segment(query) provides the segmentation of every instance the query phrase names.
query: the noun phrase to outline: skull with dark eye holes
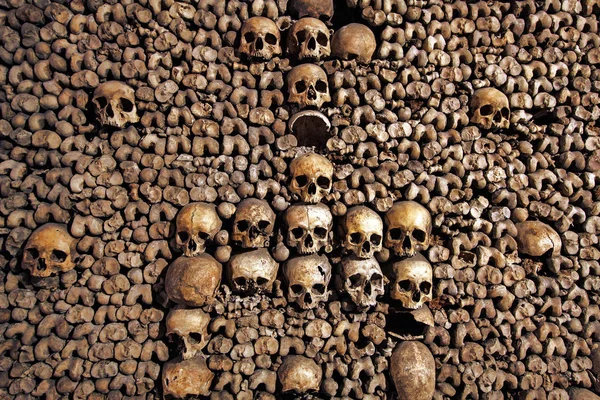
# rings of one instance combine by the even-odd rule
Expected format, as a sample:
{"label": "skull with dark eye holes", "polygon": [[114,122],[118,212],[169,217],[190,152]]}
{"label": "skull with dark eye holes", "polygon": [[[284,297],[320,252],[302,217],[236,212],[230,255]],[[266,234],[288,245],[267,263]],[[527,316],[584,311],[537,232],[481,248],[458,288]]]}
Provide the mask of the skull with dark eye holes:
{"label": "skull with dark eye holes", "polygon": [[331,101],[328,84],[328,79],[324,70],[319,66],[312,64],[303,64],[295,67],[288,73],[287,80],[289,95],[288,102],[297,104],[301,107],[306,107],[310,106],[319,108],[325,103]]}
{"label": "skull with dark eye holes", "polygon": [[92,101],[95,107],[98,119],[102,125],[107,126],[122,128],[129,124],[135,123],[139,121],[135,100],[135,93],[133,88],[122,82],[118,81],[111,81],[100,84],[94,91]]}
{"label": "skull with dark eye holes", "polygon": [[241,34],[240,52],[252,58],[268,60],[274,56],[281,54],[280,37],[280,32],[274,21],[264,17],[252,17],[245,21],[242,27]]}
{"label": "skull with dark eye holes", "polygon": [[300,308],[304,310],[316,308],[322,302],[326,302],[329,296],[328,287],[331,277],[332,269],[327,257],[314,254],[308,256],[298,257],[291,259],[285,264],[283,273],[288,289],[287,298],[289,302],[297,304]]}
{"label": "skull with dark eye holes", "polygon": [[334,169],[332,164],[326,157],[313,153],[306,153],[295,158],[290,165],[290,170],[292,177],[290,185],[290,191],[295,194],[299,195],[302,201],[314,204],[318,203],[332,190],[333,176]]}
{"label": "skull with dark eye holes", "polygon": [[64,272],[70,271],[75,267],[78,256],[76,250],[77,241],[71,236],[65,225],[49,223],[40,227],[33,232],[26,243],[23,253],[22,268],[30,272],[31,277],[44,278]]}
{"label": "skull with dark eye holes", "polygon": [[330,33],[325,24],[321,21],[315,18],[303,18],[293,24],[288,35],[288,51],[299,60],[308,59],[318,60],[330,56]]}
{"label": "skull with dark eye holes", "polygon": [[510,104],[506,95],[497,89],[493,88],[480,88],[473,95],[470,105],[472,113],[471,122],[479,126],[484,129],[507,129],[510,125]]}
{"label": "skull with dark eye holes", "polygon": [[385,273],[389,281],[389,297],[394,301],[399,302],[404,309],[411,310],[416,310],[424,304],[432,300],[433,276],[432,267],[426,259],[419,253],[413,257],[408,258],[389,264],[385,266]]}
{"label": "skull with dark eye holes", "polygon": [[333,218],[329,208],[320,202],[319,204],[296,204],[289,207],[284,217],[284,222],[287,228],[287,235],[286,242],[288,246],[296,248],[298,254],[310,254],[315,253],[324,248],[327,253],[333,249],[330,242],[333,223]]}
{"label": "skull with dark eye holes", "polygon": [[270,244],[270,239],[274,232],[275,220],[275,215],[268,203],[264,200],[253,198],[248,198],[239,203],[235,215],[233,226],[232,241],[244,248],[255,248],[268,247]]}

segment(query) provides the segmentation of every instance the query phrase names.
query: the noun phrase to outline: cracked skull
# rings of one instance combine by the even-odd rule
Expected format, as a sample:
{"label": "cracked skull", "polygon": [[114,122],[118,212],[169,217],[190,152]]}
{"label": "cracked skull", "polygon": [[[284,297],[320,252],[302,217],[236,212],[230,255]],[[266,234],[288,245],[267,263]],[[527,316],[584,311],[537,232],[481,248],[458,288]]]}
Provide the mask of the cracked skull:
{"label": "cracked skull", "polygon": [[392,300],[399,301],[405,309],[413,310],[417,309],[427,302],[431,301],[432,297],[432,288],[433,274],[431,265],[420,253],[415,256],[395,262],[386,267],[386,275],[389,280],[389,295]]}
{"label": "cracked skull", "polygon": [[329,296],[328,285],[331,278],[331,266],[326,255],[320,256],[315,254],[310,256],[297,257],[290,260],[285,264],[284,273],[284,277],[287,284],[287,298],[290,303],[296,303],[302,310],[312,309],[316,307],[322,302],[326,302]]}
{"label": "cracked skull", "polygon": [[99,85],[94,92],[92,101],[95,106],[98,119],[103,126],[108,126],[122,128],[130,124],[138,122],[139,120],[135,103],[135,94],[134,89],[122,82],[118,81],[110,81]]}
{"label": "cracked skull", "polygon": [[370,62],[375,51],[377,45],[375,37],[372,31],[365,25],[357,23],[352,23],[341,28],[334,33],[331,43],[331,51],[333,56],[345,60],[354,60],[365,64]]}
{"label": "cracked skull", "polygon": [[34,277],[38,277],[43,278],[63,272],[71,271],[75,266],[77,257],[76,246],[77,242],[70,234],[65,225],[52,223],[48,223],[36,229],[29,238],[24,248],[22,262],[22,268],[28,271]]}
{"label": "cracked skull", "polygon": [[290,185],[290,191],[300,196],[301,200],[305,202],[315,204],[320,202],[332,190],[333,175],[334,169],[332,164],[326,157],[313,153],[306,153],[295,158],[290,165],[290,170],[292,177]]}
{"label": "cracked skull", "polygon": [[382,271],[378,262],[375,258],[362,259],[355,256],[350,256],[343,259],[340,265],[338,280],[338,289],[342,290],[348,294],[353,302],[360,308],[367,308],[377,305],[377,297],[382,296],[385,290],[385,285]]}
{"label": "cracked skull", "polygon": [[322,370],[312,359],[299,355],[289,355],[284,358],[282,363],[277,372],[278,378],[281,384],[283,392],[295,392],[299,394],[305,393],[309,391],[317,391],[321,385],[322,375]]}
{"label": "cracked skull", "polygon": [[341,226],[343,241],[343,247],[349,252],[360,258],[366,259],[371,257],[377,252],[381,251],[383,238],[383,222],[380,216],[376,212],[365,206],[355,206],[348,210]]}
{"label": "cracked skull", "polygon": [[171,337],[176,336],[182,339],[183,345],[182,358],[188,359],[193,357],[201,352],[207,344],[210,338],[208,331],[208,326],[210,322],[210,315],[204,312],[200,309],[188,309],[178,308],[170,311],[166,319],[166,335]]}
{"label": "cracked skull", "polygon": [[510,122],[510,110],[509,101],[506,95],[500,91],[494,88],[483,88],[477,90],[473,95],[470,104],[472,112],[471,122],[485,129],[505,129],[509,128]]}
{"label": "cracked skull", "polygon": [[185,256],[191,257],[205,252],[207,244],[212,241],[221,228],[222,223],[217,213],[215,205],[201,202],[196,203],[191,203],[183,207],[176,216],[176,229],[175,246],[178,250],[182,251]]}
{"label": "cracked skull", "polygon": [[270,239],[274,231],[275,219],[275,215],[268,203],[264,200],[253,198],[248,198],[239,203],[235,215],[233,226],[232,240],[243,248],[253,248],[268,247],[270,244]]}
{"label": "cracked skull", "polygon": [[280,37],[280,32],[274,21],[264,17],[252,17],[245,21],[242,27],[241,34],[240,52],[252,58],[268,60],[274,56],[281,54]]}
{"label": "cracked skull", "polygon": [[384,245],[391,250],[398,256],[413,256],[416,252],[425,250],[429,247],[431,239],[432,220],[429,211],[420,204],[413,201],[403,201],[395,203],[386,213],[384,220],[387,230],[384,239]]}
{"label": "cracked skull", "polygon": [[319,60],[330,55],[330,33],[325,24],[321,21],[315,18],[303,18],[298,21],[292,26],[288,35],[288,52],[296,57],[298,60],[309,59]]}
{"label": "cracked skull", "polygon": [[277,275],[279,265],[271,256],[267,249],[260,249],[239,254],[232,256],[227,266],[227,273],[230,284],[233,291],[238,293],[249,294],[271,292],[273,284]]}
{"label": "cracked skull", "polygon": [[326,252],[331,252],[331,247],[330,240],[333,223],[333,218],[329,208],[325,205],[320,203],[315,205],[303,204],[298,204],[290,206],[285,214],[284,221],[287,228],[287,238],[286,242],[288,246],[296,248],[299,254],[310,254],[315,253],[324,248]]}
{"label": "cracked skull", "polygon": [[213,303],[220,285],[222,273],[222,265],[210,255],[204,253],[194,257],[188,257],[182,256],[176,259],[168,268],[165,278],[165,290],[169,299],[176,303],[194,307],[199,307]]}
{"label": "cracked skull", "polygon": [[171,396],[175,398],[185,398],[189,396],[208,396],[210,393],[210,388],[215,374],[207,367],[206,359],[202,356],[196,356],[196,357],[184,360],[177,358],[167,362],[162,369],[163,394],[166,396]]}
{"label": "cracked skull", "polygon": [[297,104],[301,107],[313,106],[319,108],[323,103],[331,101],[328,84],[328,79],[324,70],[319,66],[312,64],[303,64],[295,67],[287,74],[287,82],[289,94],[288,102]]}

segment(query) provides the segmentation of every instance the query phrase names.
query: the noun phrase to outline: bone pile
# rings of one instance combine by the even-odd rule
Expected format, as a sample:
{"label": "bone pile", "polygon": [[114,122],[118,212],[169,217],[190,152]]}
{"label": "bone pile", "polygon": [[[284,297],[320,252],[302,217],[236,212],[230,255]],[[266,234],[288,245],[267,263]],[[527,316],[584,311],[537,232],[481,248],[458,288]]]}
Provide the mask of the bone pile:
{"label": "bone pile", "polygon": [[436,0],[209,0],[191,1],[3,0],[0,11],[0,399],[140,399],[202,397],[213,399],[503,399],[600,400],[600,271],[598,179],[600,152],[599,0],[448,1]]}

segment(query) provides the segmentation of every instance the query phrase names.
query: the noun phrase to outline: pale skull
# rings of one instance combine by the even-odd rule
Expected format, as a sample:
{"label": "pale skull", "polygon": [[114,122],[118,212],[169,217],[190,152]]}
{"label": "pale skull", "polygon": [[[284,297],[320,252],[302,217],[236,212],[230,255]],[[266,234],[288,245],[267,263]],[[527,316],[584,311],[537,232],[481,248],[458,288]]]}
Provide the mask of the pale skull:
{"label": "pale skull", "polygon": [[211,320],[210,315],[198,308],[192,309],[177,308],[170,311],[166,318],[166,335],[172,337],[177,336],[183,341],[183,350],[181,354],[184,359],[188,359],[200,354],[210,339],[210,335],[208,332],[208,326]]}
{"label": "pale skull", "polygon": [[92,101],[95,106],[98,119],[103,126],[108,126],[122,128],[129,124],[135,123],[139,121],[137,110],[135,103],[135,94],[134,89],[122,82],[118,81],[110,81],[99,85],[94,91]]}
{"label": "pale skull", "polygon": [[268,203],[264,200],[253,198],[248,198],[239,203],[236,210],[233,226],[233,232],[231,238],[235,243],[243,248],[253,248],[268,247],[270,244],[270,239],[274,231],[275,219],[275,215]]}
{"label": "pale skull", "polygon": [[285,265],[283,274],[287,285],[287,298],[290,303],[294,303],[304,310],[316,308],[321,302],[326,302],[329,296],[328,287],[331,277],[332,269],[328,259],[325,255],[321,256],[315,254],[313,255],[298,257],[289,260]]}
{"label": "pale skull", "polygon": [[322,375],[322,370],[313,359],[299,355],[289,355],[284,358],[282,363],[277,372],[278,378],[282,387],[282,392],[294,392],[298,394],[302,394],[311,391],[317,391],[321,385]]}
{"label": "pale skull", "polygon": [[165,278],[165,290],[169,299],[176,303],[194,307],[199,307],[213,303],[220,285],[222,273],[222,265],[209,254],[204,253],[194,257],[188,257],[182,256],[176,259],[168,268]]}
{"label": "pale skull", "polygon": [[288,37],[288,52],[299,60],[307,59],[320,60],[330,55],[330,33],[325,24],[321,21],[315,18],[308,17],[301,19],[292,25]]}
{"label": "pale skull", "polygon": [[192,358],[183,360],[180,358],[173,359],[164,364],[162,371],[163,396],[171,396],[175,398],[186,398],[189,396],[209,396],[214,374],[208,367],[204,356],[197,356]]}
{"label": "pale skull", "polygon": [[376,212],[365,206],[355,206],[348,210],[345,216],[341,227],[343,239],[343,247],[349,252],[360,258],[366,259],[371,257],[377,252],[382,251],[383,235],[383,222],[380,216]]}
{"label": "pale skull", "polygon": [[277,55],[281,55],[280,36],[280,32],[275,22],[270,19],[263,17],[252,17],[245,21],[241,30],[241,35],[240,52],[252,58],[268,60]]}
{"label": "pale skull", "polygon": [[355,256],[350,256],[343,259],[340,265],[338,281],[338,289],[342,290],[349,295],[351,299],[358,307],[362,309],[377,305],[377,297],[382,296],[385,291],[385,285],[382,271],[378,261],[374,258],[362,259]]}
{"label": "pale skull", "polygon": [[290,185],[290,191],[299,196],[302,201],[314,204],[319,203],[332,189],[334,167],[331,162],[325,157],[321,155],[313,153],[306,153],[295,158],[290,164],[290,171],[292,178]]}
{"label": "pale skull", "polygon": [[436,386],[436,364],[433,355],[426,345],[417,341],[405,341],[398,344],[392,353],[389,365],[390,367],[389,371],[397,393],[397,400],[430,400],[434,397]]}
{"label": "pale skull", "polygon": [[215,236],[221,229],[222,223],[216,210],[216,206],[212,204],[201,202],[196,203],[191,203],[183,207],[176,216],[176,226],[175,247],[186,256],[191,257],[205,252],[207,244],[213,240]]}
{"label": "pale skull", "polygon": [[560,256],[562,245],[562,240],[556,231],[548,225],[540,221],[527,221],[516,224],[517,232],[516,239],[519,253],[534,257],[555,257]]}
{"label": "pale skull", "polygon": [[411,310],[417,309],[427,302],[431,301],[432,297],[432,290],[433,274],[431,265],[420,253],[415,256],[395,262],[386,267],[386,275],[389,280],[389,295],[392,300],[399,301],[403,308]]}
{"label": "pale skull", "polygon": [[395,254],[398,256],[413,256],[416,252],[425,250],[430,246],[431,238],[432,220],[429,211],[424,207],[418,203],[413,201],[402,201],[394,204],[386,213],[384,219],[387,230],[384,239],[384,245]]}
{"label": "pale skull", "polygon": [[232,256],[227,266],[227,274],[231,287],[234,292],[245,294],[264,293],[270,293],[277,274],[279,265],[271,256],[267,249],[264,248],[239,254]]}
{"label": "pale skull", "polygon": [[295,67],[287,74],[287,82],[289,94],[288,102],[297,104],[301,107],[313,106],[319,108],[323,103],[331,101],[328,84],[328,79],[324,70],[319,66],[312,64],[303,64]]}
{"label": "pale skull", "polygon": [[483,88],[477,90],[473,95],[470,104],[471,112],[472,110],[471,122],[486,130],[495,129],[505,129],[509,128],[510,122],[510,108],[509,101],[506,95],[500,91],[494,88]]}
{"label": "pale skull", "polygon": [[375,36],[371,30],[365,25],[357,23],[352,23],[341,28],[334,33],[331,43],[331,51],[333,56],[345,60],[354,60],[365,64],[370,62],[377,46]]}
{"label": "pale skull", "polygon": [[51,223],[47,223],[34,231],[29,238],[26,244],[23,252],[22,265],[23,269],[29,271],[30,275],[34,277],[45,278],[60,273],[72,270],[75,266],[78,256],[76,250],[77,241],[71,236],[65,225]]}
{"label": "pale skull", "polygon": [[305,204],[299,204],[290,206],[285,214],[284,221],[287,228],[287,245],[295,248],[299,254],[310,254],[315,253],[324,248],[326,252],[331,252],[331,246],[330,241],[333,222],[333,218],[329,208],[325,205],[320,203],[315,205]]}

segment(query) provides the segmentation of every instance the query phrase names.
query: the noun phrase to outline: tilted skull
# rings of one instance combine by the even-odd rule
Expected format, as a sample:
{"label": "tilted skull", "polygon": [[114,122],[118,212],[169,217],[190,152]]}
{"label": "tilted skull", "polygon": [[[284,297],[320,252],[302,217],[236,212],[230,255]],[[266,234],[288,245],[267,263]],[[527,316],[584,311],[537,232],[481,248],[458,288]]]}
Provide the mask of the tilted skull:
{"label": "tilted skull", "polygon": [[287,298],[290,303],[294,303],[304,310],[316,308],[322,302],[326,302],[329,296],[328,287],[331,277],[332,269],[328,259],[325,255],[321,256],[315,254],[313,255],[298,257],[288,260],[285,265],[283,273],[287,287]]}
{"label": "tilted skull", "polygon": [[295,194],[299,195],[301,200],[305,202],[315,204],[320,202],[332,189],[334,167],[331,162],[325,157],[321,155],[313,153],[305,153],[295,158],[290,164],[290,171],[292,178],[290,185],[290,191]]}
{"label": "tilted skull", "polygon": [[436,386],[436,367],[434,358],[427,346],[420,342],[416,341],[405,341],[398,344],[392,353],[390,361],[390,374],[396,390],[398,400],[430,400],[433,398]]}
{"label": "tilted skull", "polygon": [[183,344],[182,358],[187,359],[192,358],[201,352],[207,344],[210,339],[210,335],[208,332],[208,326],[211,319],[210,315],[198,308],[192,309],[177,308],[171,310],[166,318],[166,335],[171,337],[176,336],[182,340]]}
{"label": "tilted skull", "polygon": [[377,252],[381,251],[383,240],[383,222],[380,216],[376,212],[365,206],[356,206],[349,209],[344,217],[341,227],[343,240],[343,247],[348,251],[360,258],[366,259],[371,257]]}
{"label": "tilted skull", "polygon": [[343,291],[349,295],[351,299],[358,307],[363,309],[377,305],[377,297],[382,296],[385,291],[384,275],[378,262],[375,258],[362,259],[355,256],[350,256],[343,259],[340,265],[337,281],[338,289]]}
{"label": "tilted skull", "polygon": [[165,291],[170,300],[176,303],[194,307],[199,307],[213,303],[220,285],[222,273],[222,265],[209,254],[204,253],[194,257],[188,257],[182,256],[176,259],[168,268],[165,278]]}
{"label": "tilted skull", "polygon": [[429,246],[431,242],[432,219],[428,210],[417,202],[411,201],[402,201],[394,204],[385,214],[384,221],[387,229],[384,239],[384,245],[398,256],[413,256],[416,252],[426,250]]}
{"label": "tilted skull", "polygon": [[281,384],[283,392],[294,392],[300,394],[312,391],[317,391],[321,385],[322,375],[322,369],[317,365],[313,359],[299,355],[286,355],[277,372],[278,378]]}
{"label": "tilted skull", "polygon": [[300,20],[293,24],[288,34],[288,52],[299,60],[308,59],[319,60],[327,57],[331,54],[330,45],[330,33],[327,27],[322,21],[315,18],[307,17]]}
{"label": "tilted skull", "polygon": [[270,239],[274,232],[275,220],[275,214],[271,208],[267,201],[254,198],[248,198],[239,203],[236,210],[233,226],[233,232],[231,238],[235,243],[243,248],[253,248],[268,247],[270,244]]}
{"label": "tilted skull", "polygon": [[516,224],[517,231],[517,235],[516,239],[519,253],[534,257],[555,257],[560,255],[562,246],[562,240],[556,231],[548,225],[540,221],[527,221]]}
{"label": "tilted skull", "polygon": [[268,18],[258,16],[247,19],[242,26],[241,35],[240,52],[252,58],[268,60],[274,56],[281,54],[280,33],[278,28],[274,21]]}
{"label": "tilted skull", "polygon": [[135,100],[135,94],[134,89],[122,82],[118,81],[109,81],[99,85],[94,91],[92,101],[95,106],[98,119],[103,126],[108,126],[122,128],[129,124],[135,123],[139,121]]}
{"label": "tilted skull", "polygon": [[389,281],[389,295],[392,300],[399,301],[403,308],[411,310],[415,310],[432,299],[433,277],[432,267],[426,259],[419,253],[415,256],[398,261],[386,266],[385,273]]}
{"label": "tilted skull", "polygon": [[298,204],[290,206],[287,211],[284,218],[284,222],[287,228],[287,245],[296,248],[299,254],[310,254],[315,253],[325,248],[326,253],[331,251],[331,245],[330,241],[333,222],[333,218],[329,208],[325,205],[321,203],[315,205],[305,204]]}
{"label": "tilted skull", "polygon": [[163,396],[171,396],[175,398],[186,398],[189,396],[209,396],[214,374],[208,367],[204,356],[197,356],[192,358],[183,360],[180,358],[173,359],[164,364],[162,371]]}
{"label": "tilted skull", "polygon": [[365,25],[357,23],[352,23],[341,28],[334,33],[331,43],[331,51],[333,56],[345,60],[354,60],[365,64],[370,62],[377,46],[375,36],[371,30]]}
{"label": "tilted skull", "polygon": [[176,220],[176,227],[175,246],[178,250],[182,251],[185,256],[191,257],[205,252],[207,244],[214,239],[215,235],[221,230],[222,223],[216,210],[216,205],[202,202],[188,204],[181,209],[177,215]]}
{"label": "tilted skull", "polygon": [[232,290],[238,293],[249,294],[271,292],[273,284],[276,279],[279,265],[271,256],[267,249],[263,248],[239,254],[232,256],[227,266],[227,274]]}
{"label": "tilted skull", "polygon": [[510,122],[510,108],[509,101],[506,95],[497,89],[493,88],[481,88],[474,93],[470,103],[470,107],[472,112],[471,122],[485,129],[505,129],[509,128]]}
{"label": "tilted skull", "polygon": [[303,107],[311,106],[319,108],[326,102],[331,101],[328,84],[328,79],[324,70],[319,66],[312,64],[303,64],[295,67],[287,74],[287,82],[289,94],[288,102],[297,104]]}
{"label": "tilted skull", "polygon": [[30,275],[34,277],[45,278],[60,273],[70,271],[75,267],[78,255],[76,250],[77,240],[72,237],[68,231],[65,225],[52,223],[48,223],[36,229],[31,235],[26,243],[23,253],[22,262],[22,269],[29,271]]}
{"label": "tilted skull", "polygon": [[333,0],[290,0],[288,3],[288,9],[291,14],[299,19],[305,17],[313,17],[324,21],[328,21],[333,17],[334,11],[334,4]]}

